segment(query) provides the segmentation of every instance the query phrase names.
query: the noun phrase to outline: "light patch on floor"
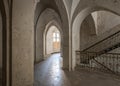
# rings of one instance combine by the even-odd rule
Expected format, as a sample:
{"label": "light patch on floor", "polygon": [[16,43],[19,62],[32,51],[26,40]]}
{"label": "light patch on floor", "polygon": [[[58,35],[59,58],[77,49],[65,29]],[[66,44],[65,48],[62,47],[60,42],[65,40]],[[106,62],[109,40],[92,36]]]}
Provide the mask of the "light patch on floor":
{"label": "light patch on floor", "polygon": [[35,66],[35,73],[34,71],[35,79],[34,77],[35,81],[34,86],[120,86],[120,80],[115,78],[116,77],[111,77],[111,75],[110,74],[102,73],[98,71],[98,72],[89,71],[82,69],[83,70],[79,69],[75,70],[77,71],[73,71],[71,72],[62,70],[61,65],[62,67],[62,57],[61,59],[60,54],[54,54],[52,55],[46,60],[36,65]]}

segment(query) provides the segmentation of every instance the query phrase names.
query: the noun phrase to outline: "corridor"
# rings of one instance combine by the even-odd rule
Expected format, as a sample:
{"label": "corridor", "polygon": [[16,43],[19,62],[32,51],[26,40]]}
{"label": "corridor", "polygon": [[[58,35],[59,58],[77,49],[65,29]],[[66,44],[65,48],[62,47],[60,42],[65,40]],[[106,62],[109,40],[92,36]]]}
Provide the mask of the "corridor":
{"label": "corridor", "polygon": [[35,74],[34,72],[35,77],[35,81],[34,86],[120,86],[120,79],[117,79],[116,77],[109,74],[108,74],[101,72],[96,71],[92,72],[94,71],[90,71],[83,69],[85,70],[78,68],[76,68],[76,71],[72,72],[64,71],[61,69],[62,63],[62,57],[61,59],[60,54],[54,54],[52,55],[46,60],[36,65],[35,66]]}
{"label": "corridor", "polygon": [[35,86],[69,86],[68,81],[63,70],[61,70],[62,62],[62,57],[61,59],[60,54],[54,54],[47,59],[47,60],[40,63],[36,65],[35,66]]}

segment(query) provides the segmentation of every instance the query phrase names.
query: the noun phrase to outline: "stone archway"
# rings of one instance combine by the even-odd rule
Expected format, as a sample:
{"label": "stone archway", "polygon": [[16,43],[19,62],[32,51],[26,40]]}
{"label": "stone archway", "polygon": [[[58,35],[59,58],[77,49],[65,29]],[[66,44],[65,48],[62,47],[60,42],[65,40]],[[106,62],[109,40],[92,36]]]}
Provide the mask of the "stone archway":
{"label": "stone archway", "polygon": [[[60,25],[63,31],[63,33],[66,33],[63,35],[65,40],[63,42],[64,46],[63,44],[63,51],[62,55],[64,58],[64,63],[63,61],[64,65],[63,63],[64,68],[69,69],[71,69],[70,61],[69,46],[70,46],[69,43],[70,38],[69,37],[69,18],[66,7],[65,8],[65,4],[63,0],[53,0],[53,2],[52,2],[48,0],[40,0],[40,1],[37,5],[35,13],[35,32],[36,30],[37,29],[39,24],[40,24],[41,16],[46,9],[50,9],[54,10],[55,14],[56,12],[59,17],[59,20],[58,18],[54,20],[57,20],[58,23],[60,23]],[[40,56],[42,57],[44,56],[40,53]],[[42,28],[46,27],[44,25],[43,24]],[[42,49],[41,47],[41,51],[39,52],[42,52],[43,47]],[[38,57],[37,54],[35,54],[36,56],[34,57]],[[35,53],[37,52],[35,48]],[[37,44],[35,43],[36,45],[34,46],[37,46]],[[63,20],[64,22],[64,23],[62,22]],[[48,23],[43,23],[46,24]],[[36,32],[35,34],[37,34]]]}
{"label": "stone archway", "polygon": [[52,20],[54,21],[50,21],[46,26],[46,30],[45,28],[43,39],[44,37],[44,42],[43,40],[44,44],[43,42],[44,48],[44,56],[45,58],[47,54],[46,53],[47,49],[46,51],[47,46],[46,48],[46,43],[47,39],[46,38],[48,31],[50,28],[50,27],[55,26],[58,30],[60,34],[60,52],[62,57],[62,51],[63,53],[62,47],[63,49],[63,43],[62,45],[63,41],[63,33],[61,28],[55,20]]}
{"label": "stone archway", "polygon": [[54,23],[56,25],[60,24],[59,25],[61,26],[61,21],[59,17],[55,11],[51,9],[49,9],[49,8],[45,10],[41,15],[38,21],[38,23],[36,29],[36,62],[38,62],[44,59],[44,43],[43,45],[44,39],[44,33],[46,29],[47,32],[47,29],[46,28],[50,26],[51,24],[48,22],[55,21],[58,23],[59,24]]}
{"label": "stone archway", "polygon": [[[56,26],[60,33],[60,38],[61,36],[60,40],[61,38],[60,43],[61,41],[60,45],[61,47],[60,52],[62,57],[63,53],[63,40],[64,42],[63,36],[63,32],[61,27],[57,22],[56,20],[53,20],[49,22],[46,26],[44,32],[44,39],[43,43],[44,41],[43,45],[45,42],[46,38],[45,39],[46,35],[46,34],[49,28],[54,25],[55,26]],[[45,55],[45,51],[46,53],[45,48],[46,50],[45,44],[44,46],[44,57]]]}
{"label": "stone archway", "polygon": [[[118,15],[120,15],[120,5],[119,1],[108,0],[104,1],[105,2],[98,0],[94,0],[96,1],[92,0],[91,1],[89,0],[80,0],[75,9],[74,14],[73,12],[71,19],[72,17],[72,23],[74,21],[77,15],[81,12],[83,12],[81,11],[87,8],[89,9],[89,8],[93,8],[91,10],[96,10],[97,8],[97,10],[101,9],[102,10],[106,10],[114,13]],[[88,12],[89,13],[90,10]]]}
{"label": "stone archway", "polygon": [[[82,21],[80,29],[80,33],[81,37],[80,35],[80,40],[82,40],[80,43],[81,47],[80,50],[83,51],[84,51],[94,44],[111,35],[120,30],[115,27],[118,27],[120,24],[120,16],[117,15],[108,11],[102,10],[103,11],[98,10],[100,11],[95,11],[93,12],[85,18],[83,22]],[[91,52],[97,52],[98,49],[99,51],[100,46],[99,48],[100,45],[95,46],[97,47],[93,47],[97,49],[96,51],[92,50],[93,49],[87,50],[89,51],[91,50]],[[85,22],[91,14],[92,17],[93,17],[93,24],[91,19],[91,21],[88,20],[85,24]],[[96,33],[94,34],[93,34],[94,31]],[[89,22],[89,24],[86,23]],[[93,31],[92,34],[91,31],[92,31]],[[101,47],[102,49],[102,46]]]}
{"label": "stone archway", "polygon": [[[63,54],[64,51],[65,53],[65,49],[63,52],[64,45],[63,47],[63,42],[65,41],[63,33],[64,35],[65,32],[63,30],[61,21],[59,17],[55,11],[51,9],[46,9],[41,15],[38,22],[36,29],[36,33],[37,31],[36,36],[36,62],[38,62],[44,59],[44,54],[45,56],[44,49],[44,43],[43,44],[44,41],[44,32],[46,32],[48,28],[52,25],[55,25],[57,28],[58,26],[58,28],[61,33],[61,38],[62,36],[61,41],[61,45],[62,57],[65,58],[66,58]],[[64,64],[66,62],[65,60]],[[41,42],[42,40],[43,42]]]}
{"label": "stone archway", "polygon": [[50,54],[59,52],[60,54],[60,40],[61,36],[60,38],[60,32],[58,28],[56,26],[52,25],[48,28],[48,29],[45,35],[45,44],[43,45],[47,46],[45,48],[46,53],[45,51],[45,55],[50,55]]}
{"label": "stone archway", "polygon": [[86,7],[85,9],[81,10],[81,11],[77,16],[75,19],[72,24],[72,33],[73,31],[72,36],[72,67],[73,71],[76,65],[76,61],[75,52],[76,50],[80,50],[79,47],[79,43],[80,45],[79,40],[80,40],[79,35],[81,25],[85,18],[93,12],[103,10],[109,11],[113,13],[115,13],[115,11],[111,11],[102,7],[97,6],[99,7],[96,6],[94,7]]}

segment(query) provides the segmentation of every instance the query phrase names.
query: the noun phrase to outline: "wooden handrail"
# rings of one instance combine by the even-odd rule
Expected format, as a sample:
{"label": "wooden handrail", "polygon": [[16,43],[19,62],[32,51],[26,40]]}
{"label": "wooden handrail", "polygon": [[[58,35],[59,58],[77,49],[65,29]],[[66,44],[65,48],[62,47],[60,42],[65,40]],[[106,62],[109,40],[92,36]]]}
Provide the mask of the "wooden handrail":
{"label": "wooden handrail", "polygon": [[[75,51],[78,52],[89,53],[99,54],[101,54],[97,52],[93,52],[85,51]],[[120,55],[120,53],[104,53],[107,54],[118,55]]]}
{"label": "wooden handrail", "polygon": [[109,36],[98,42],[85,49],[82,51],[85,51],[95,46],[108,39],[119,33],[120,33],[120,31],[117,32]]}

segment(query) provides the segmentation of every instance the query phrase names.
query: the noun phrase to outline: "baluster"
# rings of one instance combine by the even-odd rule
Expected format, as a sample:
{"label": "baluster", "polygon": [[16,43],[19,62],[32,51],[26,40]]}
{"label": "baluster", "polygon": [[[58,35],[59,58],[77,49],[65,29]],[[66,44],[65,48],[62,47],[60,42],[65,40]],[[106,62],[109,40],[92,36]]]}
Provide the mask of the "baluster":
{"label": "baluster", "polygon": [[120,67],[119,69],[120,63],[120,55],[116,58],[118,58],[117,63],[118,64],[117,69],[118,73],[120,73]]}
{"label": "baluster", "polygon": [[[103,57],[103,65],[106,66],[105,63],[105,55],[107,54],[104,54]],[[103,70],[105,73],[104,69],[103,67]]]}
{"label": "baluster", "polygon": [[85,57],[87,57],[85,61],[86,67],[87,69],[88,65],[87,62],[88,64],[89,54],[87,51],[87,56]]}
{"label": "baluster", "polygon": [[80,65],[82,68],[82,60],[83,56],[82,52],[80,52]]}
{"label": "baluster", "polygon": [[[100,61],[98,62],[102,63],[102,55],[100,55]],[[101,69],[99,70],[102,70],[101,64],[99,68]]]}
{"label": "baluster", "polygon": [[[99,63],[99,58],[100,58],[98,54],[96,52],[96,59]],[[99,64],[96,63],[95,67],[96,65],[96,70],[99,70]]]}
{"label": "baluster", "polygon": [[113,67],[113,63],[112,54],[110,54],[110,62],[111,66],[110,68],[112,71]]}
{"label": "baluster", "polygon": [[108,54],[106,54],[106,65],[108,68]]}
{"label": "baluster", "polygon": [[115,64],[116,62],[115,66],[115,70],[116,74],[117,72],[118,61],[118,54],[116,57],[116,61]]}
{"label": "baluster", "polygon": [[84,64],[83,63],[85,56],[85,55],[82,51],[82,55],[81,64],[84,69]]}
{"label": "baluster", "polygon": [[86,60],[87,53],[84,54],[83,62],[84,68],[86,67],[85,62],[85,58]]}
{"label": "baluster", "polygon": [[89,53],[88,56],[88,61],[87,61],[89,69],[91,68],[91,62],[90,64],[91,57],[91,53]]}
{"label": "baluster", "polygon": [[113,55],[113,70],[115,73],[115,55]]}
{"label": "baluster", "polygon": [[115,57],[115,71],[117,74],[117,62],[118,58],[117,60],[118,56],[117,54]]}

